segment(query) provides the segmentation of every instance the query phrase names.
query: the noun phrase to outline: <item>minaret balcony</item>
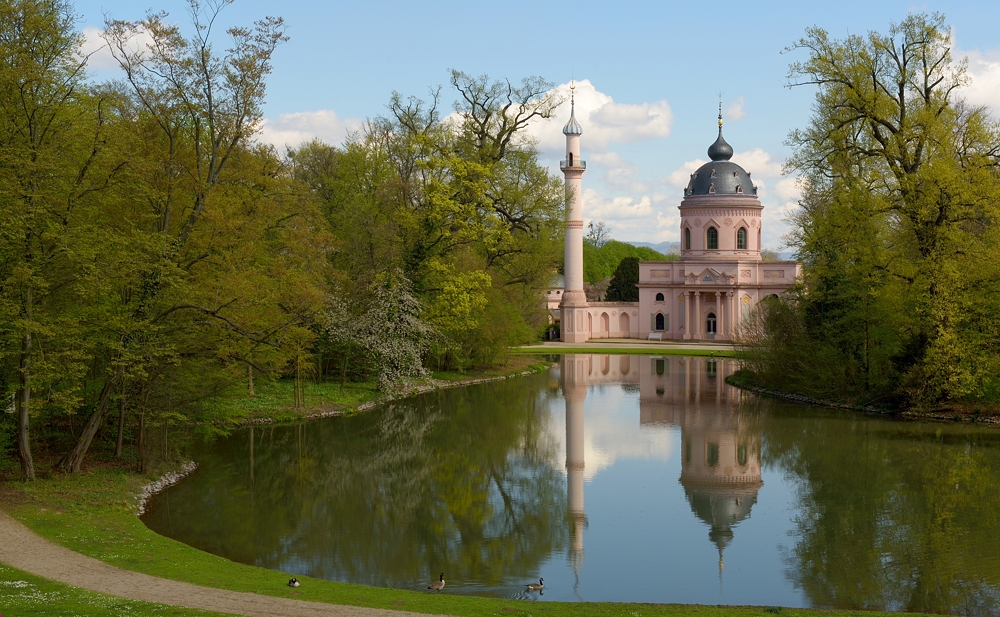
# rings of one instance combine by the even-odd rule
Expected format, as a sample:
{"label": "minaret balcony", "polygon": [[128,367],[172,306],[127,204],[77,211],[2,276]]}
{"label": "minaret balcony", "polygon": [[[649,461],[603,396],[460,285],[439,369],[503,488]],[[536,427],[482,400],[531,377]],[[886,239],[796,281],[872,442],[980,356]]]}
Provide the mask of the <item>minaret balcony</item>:
{"label": "minaret balcony", "polygon": [[581,169],[586,170],[586,161],[582,160],[574,160],[572,165],[568,164],[568,161],[564,160],[560,160],[560,169],[563,170]]}

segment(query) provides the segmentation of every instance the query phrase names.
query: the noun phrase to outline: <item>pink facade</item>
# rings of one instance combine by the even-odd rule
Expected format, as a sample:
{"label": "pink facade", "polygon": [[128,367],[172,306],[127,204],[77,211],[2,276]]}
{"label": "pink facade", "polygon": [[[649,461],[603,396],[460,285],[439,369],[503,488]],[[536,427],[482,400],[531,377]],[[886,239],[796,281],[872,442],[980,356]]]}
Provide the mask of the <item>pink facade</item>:
{"label": "pink facade", "polygon": [[[802,276],[802,264],[794,261],[763,261],[761,255],[762,206],[748,172],[729,160],[734,152],[722,136],[722,121],[720,111],[718,139],[708,150],[710,161],[693,173],[679,208],[681,245],[680,260],[640,263],[638,303],[592,303],[569,310],[564,300],[561,329],[564,341],[580,342],[595,338],[660,338],[664,340],[732,340],[739,325],[755,305],[766,297],[783,293]],[[580,258],[578,270],[582,271],[582,234],[578,240],[570,234],[567,221],[566,272],[571,270],[569,260]],[[574,190],[579,191],[579,181],[576,175]],[[579,252],[569,246],[580,242]]]}

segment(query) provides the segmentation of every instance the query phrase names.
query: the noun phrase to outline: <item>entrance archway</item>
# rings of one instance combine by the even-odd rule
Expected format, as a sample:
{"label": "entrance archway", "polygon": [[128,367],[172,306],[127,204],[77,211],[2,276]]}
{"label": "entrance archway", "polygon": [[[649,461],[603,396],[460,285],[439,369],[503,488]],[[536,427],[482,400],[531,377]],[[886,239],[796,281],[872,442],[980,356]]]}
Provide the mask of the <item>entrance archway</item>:
{"label": "entrance archway", "polygon": [[717,328],[717,319],[715,313],[709,313],[707,317],[706,326],[706,331],[707,339],[714,340],[716,336]]}

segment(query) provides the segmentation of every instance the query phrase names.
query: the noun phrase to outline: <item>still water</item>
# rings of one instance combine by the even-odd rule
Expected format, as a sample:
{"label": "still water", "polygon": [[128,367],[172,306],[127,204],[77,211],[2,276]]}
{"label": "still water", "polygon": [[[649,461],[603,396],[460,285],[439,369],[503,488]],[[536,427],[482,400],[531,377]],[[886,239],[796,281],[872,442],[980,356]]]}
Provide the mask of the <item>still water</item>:
{"label": "still water", "polygon": [[[194,446],[190,455],[200,466],[192,476],[158,496],[143,521],[154,531],[233,560],[297,574],[388,587],[422,589],[444,571],[448,593],[560,600],[776,605],[919,611],[975,615],[1000,613],[1000,431],[984,427],[895,421],[762,399],[724,384],[736,363],[725,359],[568,355],[544,375],[426,394],[349,418],[331,418],[288,427],[247,429],[222,440]],[[524,583],[545,579],[544,594],[523,592]]]}

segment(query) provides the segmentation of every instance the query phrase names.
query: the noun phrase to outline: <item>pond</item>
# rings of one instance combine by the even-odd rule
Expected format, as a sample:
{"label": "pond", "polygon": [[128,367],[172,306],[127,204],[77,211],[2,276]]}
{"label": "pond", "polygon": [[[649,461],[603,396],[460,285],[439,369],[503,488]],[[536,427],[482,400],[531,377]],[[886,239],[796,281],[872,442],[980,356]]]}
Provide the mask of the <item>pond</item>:
{"label": "pond", "polygon": [[[539,600],[773,605],[932,612],[975,615],[1000,613],[1000,431],[982,426],[900,421],[763,399],[723,383],[736,364],[728,359],[567,354],[547,374],[425,394],[351,417],[329,418],[286,427],[247,428],[227,438],[190,446],[199,470],[155,498],[143,520],[154,531],[238,562],[333,580],[419,590],[444,572],[447,593],[529,598]],[[525,591],[525,583],[546,579],[543,593]]]}

